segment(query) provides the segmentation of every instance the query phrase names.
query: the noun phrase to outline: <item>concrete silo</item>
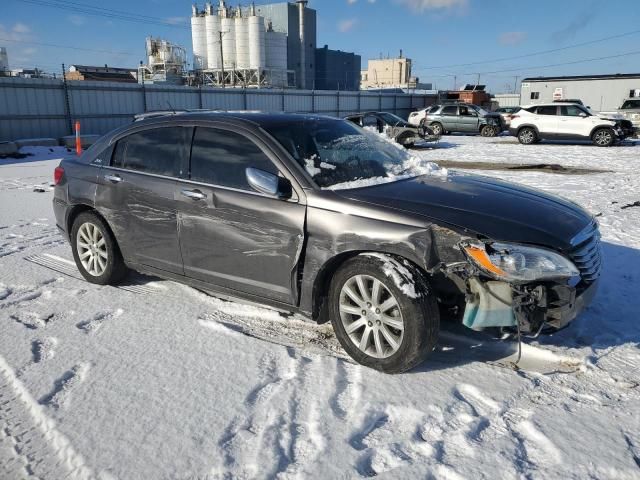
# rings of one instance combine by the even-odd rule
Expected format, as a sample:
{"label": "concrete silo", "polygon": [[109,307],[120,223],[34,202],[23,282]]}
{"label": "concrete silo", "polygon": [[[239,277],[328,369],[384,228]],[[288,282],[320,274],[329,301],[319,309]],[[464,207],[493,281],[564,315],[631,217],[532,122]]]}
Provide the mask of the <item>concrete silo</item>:
{"label": "concrete silo", "polygon": [[192,8],[191,26],[192,32],[192,40],[194,63],[194,70],[204,70],[208,68],[207,48],[206,25],[205,16],[199,11],[195,5]]}

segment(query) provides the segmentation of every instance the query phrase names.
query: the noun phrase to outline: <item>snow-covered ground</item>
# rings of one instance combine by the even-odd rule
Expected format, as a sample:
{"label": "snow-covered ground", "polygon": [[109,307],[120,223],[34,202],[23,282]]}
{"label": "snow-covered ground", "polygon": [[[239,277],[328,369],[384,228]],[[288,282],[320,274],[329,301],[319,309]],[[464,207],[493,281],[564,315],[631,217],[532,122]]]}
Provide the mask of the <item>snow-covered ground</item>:
{"label": "snow-covered ground", "polygon": [[640,144],[603,149],[591,146],[549,145],[520,146],[513,138],[445,137],[439,147],[415,152],[426,160],[549,163],[604,169],[611,172],[585,175],[562,175],[543,172],[491,170],[487,174],[537,187],[579,202],[598,215],[604,239],[605,267],[600,290],[593,304],[571,327],[554,336],[527,343],[520,371],[507,368],[515,347],[446,324],[438,348],[426,363],[405,375],[388,376],[345,361],[328,325],[317,327],[298,317],[287,318],[268,310],[220,301],[187,287],[159,279],[136,276],[117,288],[95,286],[81,280],[71,261],[70,248],[56,232],[49,185],[58,158],[69,153],[61,149],[32,149],[36,156],[20,160],[0,160],[0,478],[124,478],[352,478],[356,477],[465,479],[529,479],[640,478],[640,207],[624,207],[640,200]]}

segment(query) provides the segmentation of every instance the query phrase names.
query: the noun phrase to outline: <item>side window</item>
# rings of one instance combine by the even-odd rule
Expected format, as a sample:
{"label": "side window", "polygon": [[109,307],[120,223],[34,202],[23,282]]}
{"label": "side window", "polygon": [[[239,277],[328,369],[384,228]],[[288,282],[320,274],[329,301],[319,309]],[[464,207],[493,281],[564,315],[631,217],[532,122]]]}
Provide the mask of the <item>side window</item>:
{"label": "side window", "polygon": [[574,105],[570,105],[566,106],[561,106],[561,115],[564,116],[576,116],[576,117],[586,113],[583,110],[578,107]]}
{"label": "side window", "polygon": [[534,100],[538,100],[540,97],[540,92],[531,92],[530,97],[530,99]]}
{"label": "side window", "polygon": [[246,181],[246,168],[250,167],[260,169],[277,175],[278,171],[271,161],[266,155],[254,142],[240,134],[229,131],[210,128],[198,127],[195,132],[191,154],[191,161],[190,176],[191,180],[227,187],[253,191]]}
{"label": "side window", "polygon": [[457,106],[446,106],[445,108],[444,106],[441,112],[442,115],[457,115]]}
{"label": "side window", "polygon": [[539,115],[557,115],[557,106],[555,105],[549,105],[547,106],[541,106],[537,108],[537,112],[535,112]]}
{"label": "side window", "polygon": [[119,140],[115,148],[112,161],[112,166],[147,173],[169,176],[180,176],[182,167],[188,155],[189,140],[192,129],[180,127],[165,127],[147,130],[132,134]]}

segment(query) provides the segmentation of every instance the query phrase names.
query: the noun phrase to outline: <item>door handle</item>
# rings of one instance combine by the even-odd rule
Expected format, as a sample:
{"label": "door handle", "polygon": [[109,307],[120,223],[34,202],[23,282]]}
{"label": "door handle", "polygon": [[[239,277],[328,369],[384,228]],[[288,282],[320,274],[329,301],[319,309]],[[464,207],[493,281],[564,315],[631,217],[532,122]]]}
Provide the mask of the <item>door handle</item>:
{"label": "door handle", "polygon": [[104,174],[104,179],[108,181],[113,183],[117,183],[122,182],[123,178],[118,175],[116,175],[106,174],[105,176]]}
{"label": "door handle", "polygon": [[186,197],[190,198],[194,200],[201,200],[207,198],[207,195],[196,189],[197,190],[188,190],[184,189],[186,190],[181,190],[181,194]]}

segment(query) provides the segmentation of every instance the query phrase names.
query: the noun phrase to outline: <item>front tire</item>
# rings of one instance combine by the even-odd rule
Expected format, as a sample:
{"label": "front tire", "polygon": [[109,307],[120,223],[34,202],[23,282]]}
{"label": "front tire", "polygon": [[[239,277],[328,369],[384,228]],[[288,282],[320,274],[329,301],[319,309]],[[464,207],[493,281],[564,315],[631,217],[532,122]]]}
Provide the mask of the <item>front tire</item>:
{"label": "front tire", "polygon": [[114,237],[104,220],[94,213],[90,212],[83,212],[74,220],[71,232],[71,242],[74,259],[78,269],[82,275],[88,282],[101,285],[114,284],[121,280],[126,275],[127,270]]}
{"label": "front tire", "polygon": [[383,254],[372,253],[359,255],[347,261],[338,271],[332,280],[329,297],[329,311],[335,334],[346,352],[357,362],[365,366],[387,373],[400,373],[410,369],[422,362],[436,345],[439,328],[439,313],[436,301],[422,272],[408,263]]}
{"label": "front tire", "polygon": [[524,145],[530,145],[538,142],[538,138],[537,134],[534,128],[526,127],[521,129],[518,133],[517,137],[520,143]]}
{"label": "front tire", "polygon": [[485,125],[481,130],[480,134],[484,137],[495,137],[497,134],[497,129],[494,127],[489,125]]}
{"label": "front tire", "polygon": [[444,134],[444,130],[442,124],[436,122],[436,123],[431,124],[430,126],[434,134],[435,135],[440,136]]}
{"label": "front tire", "polygon": [[613,131],[609,128],[600,128],[593,133],[592,140],[595,145],[601,147],[607,147],[612,146],[615,141],[615,135]]}

